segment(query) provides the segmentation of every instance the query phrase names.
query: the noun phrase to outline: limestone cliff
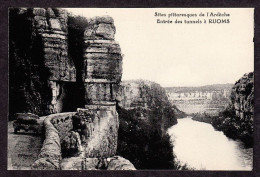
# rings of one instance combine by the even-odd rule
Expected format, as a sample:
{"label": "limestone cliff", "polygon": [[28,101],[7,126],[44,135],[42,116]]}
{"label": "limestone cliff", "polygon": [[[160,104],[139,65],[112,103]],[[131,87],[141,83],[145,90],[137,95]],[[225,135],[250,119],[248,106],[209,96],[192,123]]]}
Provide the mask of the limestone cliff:
{"label": "limestone cliff", "polygon": [[231,104],[224,111],[220,112],[219,117],[213,119],[212,125],[219,130],[222,130],[226,135],[236,139],[237,137],[249,145],[252,146],[253,140],[253,126],[254,104],[254,73],[252,72],[246,74],[238,80],[235,84],[232,89],[231,96]]}
{"label": "limestone cliff", "polygon": [[154,82],[143,80],[135,80],[131,81],[123,81],[120,85],[117,96],[117,100],[119,101],[119,106],[126,109],[140,108],[151,109],[162,107],[165,108],[169,108],[164,111],[163,114],[169,114],[165,117],[173,117],[173,119],[168,121],[170,122],[169,126],[173,125],[177,123],[175,117],[185,117],[186,115],[185,113],[181,111],[173,104],[171,104],[169,98],[168,98],[166,90],[158,84]]}
{"label": "limestone cliff", "polygon": [[[168,99],[165,89],[163,88],[158,84],[154,82],[143,80],[138,80],[134,81],[125,81],[120,84],[120,88],[119,88],[117,96],[117,100],[119,101],[119,106],[127,110],[132,109],[140,108],[149,111],[159,111],[162,117],[161,124],[162,128],[164,129],[169,127],[177,123],[176,116],[180,111],[174,106],[172,106]],[[143,114],[143,120],[145,117],[148,119],[150,118]]]}
{"label": "limestone cliff", "polygon": [[231,91],[233,84],[215,84],[213,85],[209,85],[198,87],[169,87],[165,88],[170,101],[177,106],[180,110],[185,112],[189,114],[194,114],[198,113],[201,114],[205,113],[211,116],[216,116],[220,110],[222,110],[228,105],[230,101],[229,99]]}
{"label": "limestone cliff", "polygon": [[166,133],[167,128],[177,123],[174,107],[170,103],[164,90],[160,85],[153,82],[141,80],[135,81],[125,81],[121,83],[117,96],[118,104],[117,110],[119,115],[119,119],[118,148],[118,154],[123,156],[130,160],[138,169],[174,169],[173,161],[174,157],[172,153],[172,146],[169,140],[169,137]]}

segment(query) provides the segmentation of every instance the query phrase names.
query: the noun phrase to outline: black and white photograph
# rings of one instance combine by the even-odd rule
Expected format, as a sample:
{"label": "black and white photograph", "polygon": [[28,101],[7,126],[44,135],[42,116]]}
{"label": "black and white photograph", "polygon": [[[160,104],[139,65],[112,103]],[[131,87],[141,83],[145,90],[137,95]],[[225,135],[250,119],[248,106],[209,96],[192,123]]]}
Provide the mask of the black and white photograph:
{"label": "black and white photograph", "polygon": [[136,170],[211,171],[253,171],[254,116],[254,8],[113,8],[9,7],[8,12],[8,58],[8,97],[7,170]]}

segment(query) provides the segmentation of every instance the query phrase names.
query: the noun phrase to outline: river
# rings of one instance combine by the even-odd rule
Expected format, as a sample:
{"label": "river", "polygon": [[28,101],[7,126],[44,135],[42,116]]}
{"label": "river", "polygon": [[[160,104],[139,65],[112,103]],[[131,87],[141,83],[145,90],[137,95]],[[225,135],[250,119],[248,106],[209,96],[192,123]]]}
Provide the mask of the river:
{"label": "river", "polygon": [[194,169],[199,170],[252,170],[253,148],[246,148],[242,142],[238,140],[233,140],[225,136],[222,131],[217,131],[213,128],[211,124],[195,121],[188,117],[189,118],[178,119],[178,124],[173,126],[168,129],[168,133],[171,137],[172,142],[174,146],[173,151],[176,156],[176,158],[182,165],[185,164]]}

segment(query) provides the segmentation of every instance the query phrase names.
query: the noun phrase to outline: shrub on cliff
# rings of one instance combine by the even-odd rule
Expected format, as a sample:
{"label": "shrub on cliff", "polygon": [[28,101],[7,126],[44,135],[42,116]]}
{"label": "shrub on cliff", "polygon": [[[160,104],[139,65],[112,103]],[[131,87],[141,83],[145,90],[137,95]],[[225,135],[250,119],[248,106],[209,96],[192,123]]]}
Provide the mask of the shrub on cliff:
{"label": "shrub on cliff", "polygon": [[221,112],[219,117],[214,117],[212,123],[213,127],[217,129],[218,130],[223,131],[225,135],[231,138],[235,139],[239,139],[243,141],[247,146],[252,146],[253,144],[253,121],[250,121],[250,120],[249,116],[244,116],[246,117],[242,120],[237,116],[234,113],[234,109],[230,108],[228,108]]}
{"label": "shrub on cliff", "polygon": [[[120,122],[118,134],[118,148],[117,153],[122,156],[130,160],[134,165],[138,169],[174,169],[174,163],[173,148],[170,142],[169,136],[165,133],[163,133],[160,126],[158,126],[160,121],[160,116],[149,111],[139,108],[128,110],[122,109],[124,108],[117,107]],[[149,116],[149,119],[143,118],[139,115]]]}
{"label": "shrub on cliff", "polygon": [[253,146],[253,118],[254,104],[253,106],[254,98],[254,86],[253,73],[248,73],[238,80],[233,87],[230,98],[232,103],[223,111],[219,113],[219,117],[213,119],[212,124],[216,129],[222,131],[229,137],[236,139],[240,139],[244,142],[249,146]]}
{"label": "shrub on cliff", "polygon": [[222,131],[229,137],[236,139],[237,137],[237,122],[236,120],[238,119],[235,115],[233,108],[229,107],[223,111],[219,113],[219,117],[217,117],[213,118],[212,123],[213,127],[214,127],[218,130]]}

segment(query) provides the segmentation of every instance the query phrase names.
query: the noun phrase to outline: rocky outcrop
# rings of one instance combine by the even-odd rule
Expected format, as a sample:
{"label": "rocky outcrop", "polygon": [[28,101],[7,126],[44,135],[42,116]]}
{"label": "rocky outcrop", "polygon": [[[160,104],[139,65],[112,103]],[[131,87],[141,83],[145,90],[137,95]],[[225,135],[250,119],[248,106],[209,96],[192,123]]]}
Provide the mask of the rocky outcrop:
{"label": "rocky outcrop", "polygon": [[121,83],[121,86],[117,96],[117,98],[119,101],[119,106],[120,106],[126,109],[136,108],[138,107],[147,108],[155,105],[156,101],[156,100],[160,99],[164,102],[168,101],[165,91],[160,85],[153,82],[142,80],[135,80],[133,81],[125,81]]}
{"label": "rocky outcrop", "polygon": [[82,118],[85,122],[86,132],[82,132],[85,139],[83,146],[87,157],[99,157],[97,158],[111,157],[115,155],[117,147],[117,138],[119,121],[118,120],[118,115],[116,109],[116,94],[118,86],[121,81],[122,71],[122,59],[121,50],[119,44],[114,40],[115,30],[114,22],[112,18],[108,16],[96,17],[88,19],[88,25],[85,31],[84,37],[85,41],[84,60],[84,65],[83,80],[85,88],[85,98],[86,104],[84,109],[78,109],[78,112],[85,112],[94,115],[94,118],[89,120]]}
{"label": "rocky outcrop", "polygon": [[235,139],[240,139],[246,143],[247,145],[252,146],[253,142],[253,126],[254,104],[254,73],[252,72],[246,74],[236,82],[232,89],[231,96],[231,103],[224,111],[220,112],[219,117],[213,119],[212,124],[216,129],[221,130],[228,136]]}
{"label": "rocky outcrop", "polygon": [[[78,109],[79,116],[83,122],[82,125],[81,135],[84,137],[83,146],[85,152],[85,156],[89,158],[111,157],[115,155],[117,147],[117,139],[119,122],[116,107],[116,93],[118,89],[122,74],[122,59],[121,50],[119,44],[114,40],[115,30],[114,22],[112,18],[108,16],[96,17],[88,19],[88,25],[85,31],[84,37],[85,41],[84,60],[84,70],[82,75],[85,88],[85,101],[87,103],[83,109]],[[89,119],[84,115],[88,114],[94,115]],[[85,112],[85,114],[81,114]]]}
{"label": "rocky outcrop", "polygon": [[240,117],[241,120],[246,119],[250,120],[251,121],[253,120],[254,106],[254,73],[251,72],[246,74],[241,78],[237,81],[232,89],[231,96],[231,101],[236,113],[236,116]]}
{"label": "rocky outcrop", "polygon": [[115,156],[115,157],[108,159],[107,171],[108,170],[135,170],[135,168],[132,163],[128,160],[119,156]]}
{"label": "rocky outcrop", "polygon": [[[179,110],[170,103],[167,96],[164,88],[162,88],[159,84],[149,81],[141,80],[138,80],[134,81],[125,81],[120,84],[120,87],[117,96],[117,100],[119,101],[118,105],[122,108],[127,109],[127,110],[139,108],[144,109],[148,111],[152,111],[156,110],[161,111],[161,116],[165,117],[163,118],[161,124],[163,128],[164,124],[166,126],[164,128],[168,126],[168,127],[177,123],[177,122],[174,116],[175,114],[179,113]],[[145,111],[144,110],[141,116],[144,120],[146,116]]]}
{"label": "rocky outcrop", "polygon": [[134,165],[138,169],[174,169],[174,163],[173,165],[174,157],[172,151],[172,146],[170,142],[170,139],[166,132],[169,127],[177,123],[175,112],[175,109],[168,100],[165,90],[158,84],[148,81],[139,80],[137,81],[126,81],[122,82],[117,97],[118,102],[117,111],[119,115],[118,147],[117,152],[120,155],[130,160]]}
{"label": "rocky outcrop", "polygon": [[35,37],[40,38],[42,44],[43,56],[43,61],[45,66],[50,73],[49,79],[49,84],[52,91],[52,99],[49,108],[51,113],[62,112],[62,100],[64,97],[64,88],[60,81],[72,82],[76,82],[76,72],[74,64],[69,60],[68,52],[67,29],[67,14],[65,10],[60,9],[56,9],[46,8],[48,9],[40,8],[33,8],[33,25]]}

